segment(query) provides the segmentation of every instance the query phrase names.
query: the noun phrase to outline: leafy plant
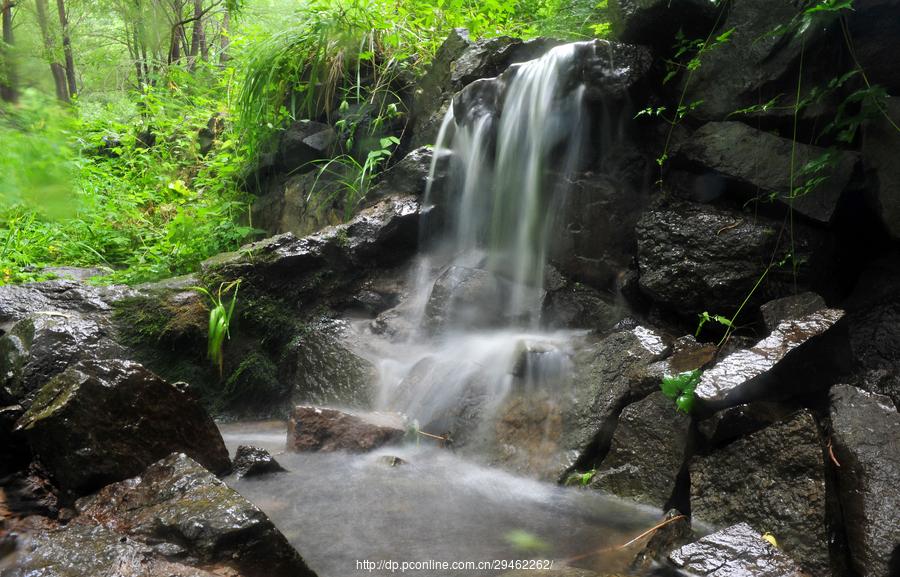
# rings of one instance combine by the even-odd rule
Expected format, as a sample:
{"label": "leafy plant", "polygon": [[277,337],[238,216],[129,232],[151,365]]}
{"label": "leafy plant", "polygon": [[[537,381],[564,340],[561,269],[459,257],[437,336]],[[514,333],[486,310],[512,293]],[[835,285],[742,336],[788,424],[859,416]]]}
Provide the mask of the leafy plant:
{"label": "leafy plant", "polygon": [[697,385],[699,384],[701,376],[701,371],[697,368],[696,370],[685,372],[672,376],[665,376],[662,380],[660,387],[664,395],[675,401],[677,409],[685,413],[690,413],[694,404],[694,392]]}
{"label": "leafy plant", "polygon": [[520,529],[514,529],[505,534],[505,540],[516,550],[527,553],[537,553],[549,550],[550,546],[536,535],[527,531]]}
{"label": "leafy plant", "polygon": [[[238,279],[227,283],[223,282],[215,295],[203,287],[196,286],[191,288],[205,295],[211,302],[209,317],[208,338],[208,357],[218,369],[221,378],[223,373],[223,346],[226,339],[230,339],[230,326],[237,299],[238,291],[242,280]],[[225,298],[228,292],[232,292],[230,303],[226,307]]]}

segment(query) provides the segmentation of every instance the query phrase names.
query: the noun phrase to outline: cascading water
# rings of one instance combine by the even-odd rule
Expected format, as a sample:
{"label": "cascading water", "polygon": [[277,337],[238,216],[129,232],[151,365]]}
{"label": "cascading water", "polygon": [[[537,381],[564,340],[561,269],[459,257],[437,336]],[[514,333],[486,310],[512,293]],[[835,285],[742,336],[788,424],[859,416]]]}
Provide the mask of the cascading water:
{"label": "cascading water", "polygon": [[[431,250],[420,259],[408,314],[413,328],[401,354],[381,361],[380,409],[400,411],[425,429],[454,436],[478,447],[477,441],[490,439],[490,420],[506,396],[517,387],[554,391],[563,386],[568,372],[568,334],[543,332],[539,329],[548,234],[566,190],[566,175],[578,167],[585,139],[584,87],[571,77],[579,43],[554,47],[544,57],[514,66],[497,79],[477,82],[472,91],[482,91],[464,111],[459,102],[450,107],[440,128],[423,205],[426,213],[442,202],[447,213],[439,227],[423,227]],[[433,185],[439,163],[447,163],[448,176],[439,197]]]}

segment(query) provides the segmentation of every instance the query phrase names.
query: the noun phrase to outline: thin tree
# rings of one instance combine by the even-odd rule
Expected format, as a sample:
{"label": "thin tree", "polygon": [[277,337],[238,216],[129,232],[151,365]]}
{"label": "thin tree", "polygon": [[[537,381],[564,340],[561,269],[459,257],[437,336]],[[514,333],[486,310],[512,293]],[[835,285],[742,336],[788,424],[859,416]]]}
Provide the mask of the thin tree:
{"label": "thin tree", "polygon": [[207,59],[207,52],[205,35],[203,18],[204,14],[203,5],[203,0],[193,0],[194,13],[193,18],[193,25],[191,43],[188,65],[190,70],[194,70],[198,56],[203,54],[204,60]]}
{"label": "thin tree", "polygon": [[44,45],[45,54],[53,77],[58,99],[64,102],[70,102],[69,94],[65,69],[57,60],[56,43],[50,27],[48,16],[48,4],[47,0],[35,0],[38,22]]}
{"label": "thin tree", "polygon": [[0,20],[2,20],[2,45],[0,45],[0,63],[2,63],[2,70],[0,70],[0,99],[13,103],[18,101],[18,80],[13,51],[14,42],[13,23],[13,9],[16,5],[15,0],[0,0]]}
{"label": "thin tree", "polygon": [[58,15],[62,34],[62,42],[65,64],[65,70],[69,96],[75,96],[77,92],[77,88],[74,59],[65,4],[65,0],[57,0]]}

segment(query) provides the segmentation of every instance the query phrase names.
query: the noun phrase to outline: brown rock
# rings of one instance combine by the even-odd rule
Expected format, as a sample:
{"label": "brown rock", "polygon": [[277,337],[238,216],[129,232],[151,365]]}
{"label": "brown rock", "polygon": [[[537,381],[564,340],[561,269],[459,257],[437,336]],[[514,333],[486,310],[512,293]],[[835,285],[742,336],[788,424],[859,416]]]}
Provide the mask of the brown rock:
{"label": "brown rock", "polygon": [[386,444],[398,441],[406,434],[402,422],[396,415],[378,413],[354,414],[334,409],[305,406],[298,406],[292,411],[288,424],[287,449],[295,452],[312,451],[330,452],[344,450],[352,452],[367,452]]}

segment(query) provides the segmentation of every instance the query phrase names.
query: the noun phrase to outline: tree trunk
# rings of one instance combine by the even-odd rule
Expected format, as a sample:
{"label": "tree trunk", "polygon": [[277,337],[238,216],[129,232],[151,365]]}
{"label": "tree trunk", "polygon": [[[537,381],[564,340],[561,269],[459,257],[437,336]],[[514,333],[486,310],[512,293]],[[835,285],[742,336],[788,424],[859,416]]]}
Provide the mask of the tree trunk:
{"label": "tree trunk", "polygon": [[205,43],[205,34],[203,26],[203,8],[202,6],[203,0],[193,0],[194,11],[193,22],[193,28],[189,58],[189,69],[194,71],[197,59],[201,52],[206,52]]}
{"label": "tree trunk", "polygon": [[226,9],[224,13],[221,28],[220,52],[219,59],[220,64],[225,64],[230,58],[228,53],[228,49],[230,44],[230,12]]}
{"label": "tree trunk", "polygon": [[57,0],[58,13],[62,34],[62,40],[65,63],[65,71],[67,82],[69,95],[72,96],[76,95],[77,91],[75,68],[68,23],[65,6],[65,0]]}
{"label": "tree trunk", "polygon": [[56,59],[55,43],[50,28],[48,17],[48,4],[47,0],[35,0],[38,21],[47,58],[54,81],[58,99],[64,102],[70,102],[65,70],[61,64]]}
{"label": "tree trunk", "polygon": [[0,59],[3,65],[3,69],[0,73],[0,99],[11,103],[18,102],[18,83],[17,72],[12,51],[14,40],[12,21],[12,10],[15,3],[11,0],[1,0],[0,10],[0,19],[2,19],[2,38],[3,44],[0,50]]}

